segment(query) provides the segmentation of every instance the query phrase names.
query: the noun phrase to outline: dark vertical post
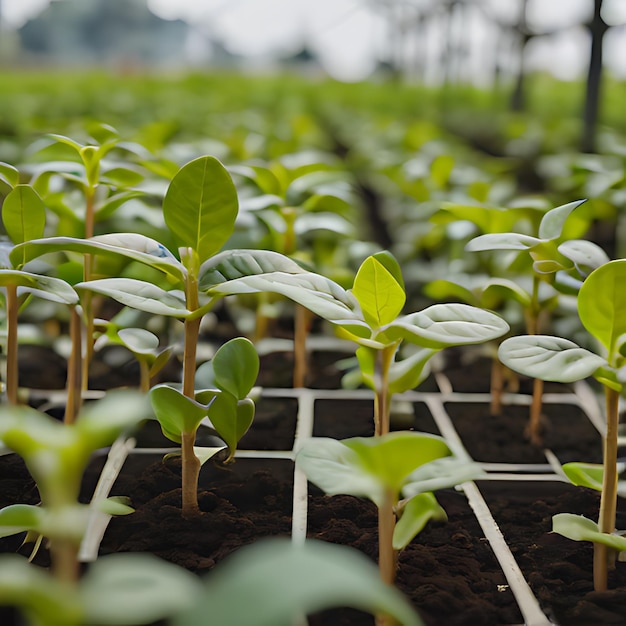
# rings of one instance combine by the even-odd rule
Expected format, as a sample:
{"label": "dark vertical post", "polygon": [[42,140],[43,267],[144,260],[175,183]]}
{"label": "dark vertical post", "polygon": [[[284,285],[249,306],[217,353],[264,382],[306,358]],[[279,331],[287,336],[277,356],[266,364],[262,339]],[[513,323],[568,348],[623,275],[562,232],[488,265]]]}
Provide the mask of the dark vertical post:
{"label": "dark vertical post", "polygon": [[591,35],[591,45],[590,60],[588,69],[583,120],[583,130],[581,144],[581,151],[586,152],[595,152],[595,132],[598,120],[602,73],[603,43],[604,36],[609,27],[602,17],[601,12],[603,0],[594,0],[594,13],[591,22],[586,25]]}

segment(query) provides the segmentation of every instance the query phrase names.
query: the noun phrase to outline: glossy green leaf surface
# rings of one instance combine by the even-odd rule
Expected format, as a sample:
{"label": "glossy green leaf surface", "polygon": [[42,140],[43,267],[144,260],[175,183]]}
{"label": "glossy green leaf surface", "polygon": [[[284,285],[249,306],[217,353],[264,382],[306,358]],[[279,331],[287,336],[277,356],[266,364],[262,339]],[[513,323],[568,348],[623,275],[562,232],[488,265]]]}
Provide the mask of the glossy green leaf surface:
{"label": "glossy green leaf surface", "polygon": [[467,345],[489,341],[505,334],[509,329],[508,324],[500,317],[495,314],[480,308],[458,303],[436,304],[421,311],[404,316],[397,319],[385,329],[385,333],[389,338],[403,339],[424,347],[440,349],[448,346]]}
{"label": "glossy green leaf surface", "polygon": [[186,307],[183,294],[177,291],[169,292],[151,283],[129,278],[105,278],[76,284],[74,288],[80,292],[89,291],[107,296],[125,305],[135,309],[158,315],[180,318],[185,317],[191,313]]}
{"label": "glossy green leaf surface", "polygon": [[422,622],[408,601],[397,589],[382,582],[375,566],[368,558],[353,549],[325,542],[310,540],[301,545],[282,538],[264,540],[239,551],[207,577],[205,591],[199,595],[190,609],[174,619],[173,626],[240,626],[244,624],[258,626],[290,626],[298,616],[317,612],[328,608],[347,606],[374,613],[385,612],[394,617],[405,626],[421,626]]}
{"label": "glossy green leaf surface", "polygon": [[124,328],[119,330],[117,334],[122,341],[132,352],[140,354],[150,354],[159,348],[159,339],[154,333],[142,328]]}
{"label": "glossy green leaf surface", "polygon": [[412,432],[396,432],[373,438],[356,437],[339,441],[328,438],[313,438],[305,442],[297,454],[296,461],[308,478],[328,494],[346,494],[370,498],[379,506],[387,489],[399,494],[405,480],[416,468],[435,459],[451,453],[441,437]]}
{"label": "glossy green leaf surface", "polygon": [[0,269],[0,286],[15,285],[25,291],[43,299],[69,305],[78,303],[78,295],[74,289],[64,281],[57,278],[32,273],[23,271],[6,269],[4,270]]}
{"label": "glossy green leaf surface", "polygon": [[19,172],[14,166],[4,162],[0,162],[0,181],[4,182],[10,187],[14,187],[18,185],[20,177]]}
{"label": "glossy green leaf surface", "polygon": [[410,499],[402,509],[402,514],[395,527],[393,537],[393,548],[396,550],[401,550],[407,546],[424,528],[430,520],[447,521],[447,515],[444,509],[439,505],[434,494],[428,492],[426,493],[420,493]]}
{"label": "glossy green leaf surface", "polygon": [[626,537],[600,532],[597,523],[581,515],[562,513],[552,517],[553,522],[552,529],[555,532],[575,541],[588,541],[596,543],[600,543],[619,551],[626,551]]}
{"label": "glossy green leaf surface", "polygon": [[517,372],[535,378],[539,378],[543,380],[568,383],[577,381],[593,375],[598,369],[607,364],[606,360],[568,340],[564,338],[541,335],[525,335],[506,339],[500,346],[498,353],[500,359],[503,364]]}
{"label": "glossy green leaf surface", "polygon": [[16,244],[43,237],[46,221],[46,211],[43,201],[35,190],[29,185],[17,184],[6,197],[2,205],[2,222],[11,241]]}
{"label": "glossy green leaf surface", "polygon": [[602,491],[603,476],[604,472],[603,465],[599,464],[595,464],[578,462],[572,462],[562,465],[562,469],[571,483],[577,486],[582,486],[593,489],[597,491]]}
{"label": "glossy green leaf surface", "polygon": [[233,396],[225,391],[215,397],[208,410],[208,416],[211,422],[218,434],[228,446],[230,454],[230,458],[234,455],[237,445],[242,436],[247,432],[251,425],[254,417],[255,409],[254,403],[249,397],[239,401]]}
{"label": "glossy green leaf surface", "polygon": [[536,237],[515,233],[488,233],[476,237],[468,242],[464,248],[468,251],[510,250],[528,250],[542,241]]}
{"label": "glossy green leaf surface", "polygon": [[259,372],[260,362],[256,349],[250,340],[242,337],[238,337],[231,340],[221,346],[216,352],[212,360],[214,375],[214,380],[218,387],[226,391],[238,400],[245,398],[255,384]]}
{"label": "glossy green leaf surface", "polygon": [[580,320],[590,334],[594,336],[607,350],[609,363],[614,367],[620,345],[619,340],[626,332],[626,290],[624,286],[626,282],[626,259],[619,259],[605,264],[593,271],[584,282],[580,289],[578,299],[578,309]]}
{"label": "glossy green leaf surface", "polygon": [[430,360],[437,350],[426,348],[421,348],[412,354],[398,361],[392,363],[389,370],[389,392],[393,394],[400,393],[416,388],[428,375],[430,371],[428,365]]}
{"label": "glossy green leaf surface", "polygon": [[180,434],[185,433],[195,433],[202,419],[207,416],[208,408],[192,399],[187,397],[177,390],[166,385],[159,385],[151,389],[149,395],[153,409],[166,437],[172,439],[171,435],[176,435],[175,441],[180,444]]}
{"label": "glossy green leaf surface", "polygon": [[419,493],[435,491],[456,486],[468,481],[476,480],[484,477],[485,473],[479,465],[471,460],[459,458],[454,456],[445,456],[417,468],[408,476],[402,489],[402,496],[411,497]]}
{"label": "glossy green leaf surface", "polygon": [[167,226],[177,239],[180,246],[192,248],[198,255],[201,263],[209,258],[221,249],[233,232],[235,220],[238,212],[238,201],[236,189],[229,173],[217,158],[206,156],[195,159],[183,166],[172,180],[169,186],[163,202],[163,215]]}
{"label": "glossy green leaf surface", "polygon": [[352,293],[359,303],[365,320],[371,328],[378,328],[395,320],[400,313],[406,300],[406,295],[402,286],[380,261],[373,257],[369,257],[361,265],[355,278]]}
{"label": "glossy green leaf surface", "polygon": [[566,219],[575,209],[587,200],[578,200],[552,209],[544,215],[540,223],[538,234],[540,239],[549,240],[554,240],[561,236]]}

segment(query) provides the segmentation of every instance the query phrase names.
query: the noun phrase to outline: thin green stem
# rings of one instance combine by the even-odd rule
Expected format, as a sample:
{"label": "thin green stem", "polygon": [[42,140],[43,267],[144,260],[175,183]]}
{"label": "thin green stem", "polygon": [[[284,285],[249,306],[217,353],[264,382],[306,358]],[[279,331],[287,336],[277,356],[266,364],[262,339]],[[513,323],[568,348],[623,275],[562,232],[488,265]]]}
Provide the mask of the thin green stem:
{"label": "thin green stem", "polygon": [[[601,533],[613,533],[615,529],[617,497],[617,462],[619,413],[618,409],[619,397],[619,392],[605,386],[606,412],[607,424],[604,442],[603,478],[598,525]],[[604,545],[596,543],[594,549],[593,569],[594,587],[595,591],[606,591],[608,583],[608,570],[614,566],[615,560],[615,551]]]}
{"label": "thin green stem", "polygon": [[293,384],[294,388],[302,388],[306,385],[307,363],[308,359],[306,341],[308,335],[310,319],[311,315],[308,309],[299,304],[295,304],[295,311],[294,346],[294,371]]}
{"label": "thin green stem", "polygon": [[375,433],[376,436],[382,435],[388,433],[390,429],[390,409],[391,395],[389,392],[389,372],[397,346],[398,345],[394,344],[376,352],[375,368],[374,377],[376,390],[375,395],[374,411]]}
{"label": "thin green stem", "polygon": [[13,284],[6,285],[6,320],[7,328],[6,351],[6,395],[8,403],[14,405],[18,404],[18,311],[19,307],[17,293],[17,286]]}

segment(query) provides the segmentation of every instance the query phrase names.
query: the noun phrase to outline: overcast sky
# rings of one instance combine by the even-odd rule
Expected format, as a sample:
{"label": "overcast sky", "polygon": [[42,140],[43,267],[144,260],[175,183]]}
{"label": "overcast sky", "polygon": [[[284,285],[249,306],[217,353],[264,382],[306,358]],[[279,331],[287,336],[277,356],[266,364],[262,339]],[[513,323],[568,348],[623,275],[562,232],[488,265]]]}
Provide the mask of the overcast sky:
{"label": "overcast sky", "polygon": [[[219,37],[229,50],[254,58],[278,52],[285,53],[298,51],[304,39],[320,58],[328,71],[339,79],[356,80],[366,77],[380,58],[385,56],[390,40],[387,24],[380,10],[374,10],[377,0],[147,0],[153,12],[167,19],[183,19],[191,23],[199,33],[209,33]],[[575,27],[590,16],[594,0],[529,0],[529,22],[540,30],[573,26],[560,36],[534,41],[529,51],[530,67],[549,69],[562,78],[574,78],[584,72],[588,51],[589,39],[584,29]],[[51,0],[1,0],[3,22],[7,25],[18,26],[48,5]],[[626,28],[612,30],[606,40],[605,59],[609,70],[626,77]],[[484,4],[508,21],[514,21],[521,0],[481,0]],[[626,0],[604,0],[606,20],[613,24],[626,23]],[[486,35],[480,23],[475,22],[471,26],[478,41]],[[423,6],[432,4],[433,0],[405,0],[405,5]]]}

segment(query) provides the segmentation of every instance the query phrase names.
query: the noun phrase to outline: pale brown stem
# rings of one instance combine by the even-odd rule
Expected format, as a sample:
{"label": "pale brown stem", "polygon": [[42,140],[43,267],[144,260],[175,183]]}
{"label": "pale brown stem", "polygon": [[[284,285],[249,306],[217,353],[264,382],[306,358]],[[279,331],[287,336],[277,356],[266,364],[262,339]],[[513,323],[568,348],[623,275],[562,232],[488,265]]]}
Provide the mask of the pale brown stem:
{"label": "pale brown stem", "polygon": [[527,433],[531,443],[538,446],[542,444],[542,415],[543,395],[544,381],[540,379],[533,379],[533,392]]}
{"label": "pale brown stem", "polygon": [[140,390],[144,393],[148,393],[151,387],[150,366],[145,360],[141,359],[139,360],[140,376]]}
{"label": "pale brown stem", "polygon": [[499,416],[502,412],[502,397],[504,389],[504,367],[497,357],[493,357],[491,368],[491,376],[490,393],[491,399],[490,414],[494,416]]}
{"label": "pale brown stem", "polygon": [[80,408],[82,398],[81,393],[82,346],[82,324],[81,319],[76,307],[71,307],[70,326],[71,352],[68,360],[67,373],[67,398],[64,417],[64,422],[67,424],[73,423]]}
{"label": "pale brown stem", "polygon": [[13,284],[6,285],[6,321],[7,329],[6,352],[6,396],[9,404],[14,405],[18,404],[18,311],[19,307],[17,295],[17,286]]}
{"label": "pale brown stem", "polygon": [[182,433],[181,452],[182,450],[182,516],[185,518],[191,518],[199,513],[198,494],[198,481],[201,464],[194,451],[194,447],[196,436],[196,432],[191,433]]}
{"label": "pale brown stem", "polygon": [[[615,529],[617,494],[617,472],[618,434],[619,414],[618,409],[619,393],[605,386],[607,426],[604,442],[604,457],[603,464],[604,468],[598,525],[601,533],[613,533]],[[608,584],[608,570],[614,567],[615,559],[615,551],[604,545],[597,543],[594,546],[593,573],[595,591],[606,591]]]}
{"label": "pale brown stem", "polygon": [[[398,552],[393,548],[393,536],[395,528],[396,519],[393,507],[396,499],[392,491],[387,491],[384,496],[384,501],[378,511],[379,567],[381,579],[386,585],[393,586],[395,582],[397,567]],[[377,626],[391,626],[397,623],[390,615],[383,614],[376,615],[376,622]]]}
{"label": "pale brown stem", "polygon": [[65,539],[52,539],[50,542],[51,569],[54,576],[57,580],[74,585],[78,582],[80,570],[78,556],[79,546],[73,542]]}
{"label": "pale brown stem", "polygon": [[388,374],[397,346],[394,345],[386,347],[376,352],[375,373],[374,375],[376,391],[375,396],[374,410],[375,436],[383,435],[389,432],[390,428],[390,405],[391,397],[389,393]]}
{"label": "pale brown stem", "polygon": [[308,357],[306,344],[310,323],[310,311],[301,305],[295,304],[294,345],[294,371],[293,384],[294,388],[300,388],[305,387],[308,367],[307,363]]}

